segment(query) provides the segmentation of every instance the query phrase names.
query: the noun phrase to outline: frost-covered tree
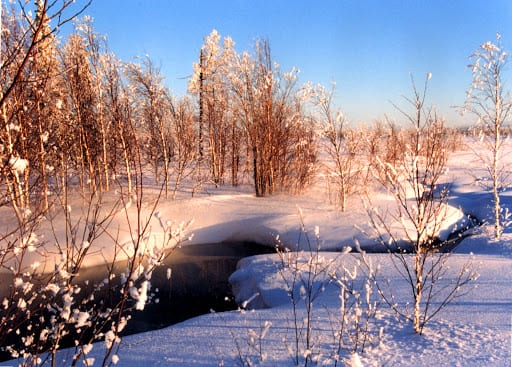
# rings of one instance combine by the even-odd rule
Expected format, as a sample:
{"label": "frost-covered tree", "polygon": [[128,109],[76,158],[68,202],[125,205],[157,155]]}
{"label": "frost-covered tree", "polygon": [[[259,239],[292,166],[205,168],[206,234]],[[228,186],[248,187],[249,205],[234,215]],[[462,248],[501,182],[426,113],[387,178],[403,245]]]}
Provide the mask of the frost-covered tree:
{"label": "frost-covered tree", "polygon": [[200,52],[199,62],[194,64],[194,73],[190,80],[189,91],[198,96],[199,110],[199,152],[202,157],[204,147],[207,149],[208,164],[212,180],[216,185],[223,184],[226,169],[230,163],[233,167],[231,182],[236,185],[237,179],[236,175],[238,168],[238,162],[235,158],[240,155],[239,146],[234,143],[240,140],[239,128],[236,120],[233,119],[227,75],[229,66],[234,54],[234,43],[231,38],[225,37],[221,45],[221,35],[214,29],[206,38]]}
{"label": "frost-covered tree", "polygon": [[[53,232],[48,233],[51,243],[45,243],[38,221],[27,221],[9,234],[2,234],[0,238],[0,267],[5,273],[6,284],[2,284],[2,306],[0,310],[0,343],[2,356],[17,359],[20,366],[34,366],[47,365],[58,366],[93,365],[88,355],[96,342],[104,342],[102,360],[97,361],[101,366],[114,365],[119,358],[118,353],[122,333],[129,321],[132,312],[143,310],[155,294],[151,287],[152,273],[181,241],[184,225],[175,226],[166,222],[155,212],[159,197],[149,200],[144,196],[142,180],[137,180],[132,197],[121,195],[118,200],[111,200],[101,194],[92,193],[86,198],[84,207],[71,208],[70,200],[64,195],[60,206],[53,208],[52,215],[49,219]],[[110,251],[114,255],[104,258],[103,266],[95,268],[93,276],[87,272],[86,263],[91,257],[100,255],[97,243],[106,239],[111,243]],[[121,240],[115,218],[127,221],[123,224],[127,231],[128,237]],[[153,233],[155,221],[160,225],[159,233]],[[69,352],[57,353],[63,347],[71,348]],[[36,250],[39,256],[30,257]],[[124,197],[130,197],[129,206]]]}
{"label": "frost-covered tree", "polygon": [[412,309],[402,307],[394,302],[392,294],[392,285],[387,289],[379,282],[380,293],[391,308],[413,324],[415,332],[421,333],[426,323],[444,307],[462,292],[462,287],[473,279],[474,274],[467,265],[460,270],[453,284],[445,285],[441,280],[449,268],[447,261],[449,254],[443,253],[444,242],[439,236],[441,229],[445,226],[449,208],[447,204],[447,188],[442,185],[441,178],[445,171],[448,154],[444,122],[429,108],[425,106],[425,101],[428,83],[431,77],[430,72],[426,78],[423,91],[419,91],[413,81],[413,97],[405,99],[411,109],[411,113],[394,105],[403,115],[409,128],[402,133],[406,136],[401,154],[397,156],[394,164],[378,158],[379,169],[376,178],[394,199],[395,205],[385,210],[370,207],[368,211],[372,226],[379,241],[390,250],[397,269],[410,287],[412,302]]}
{"label": "frost-covered tree", "polygon": [[[43,199],[41,204],[43,209],[48,209],[48,174],[53,168],[51,147],[55,142],[54,128],[60,117],[55,104],[59,93],[56,84],[60,68],[56,65],[54,36],[60,27],[80,14],[91,3],[68,0],[51,1],[38,0],[33,3],[28,1],[12,3],[2,11],[1,20],[3,31],[0,38],[0,117],[0,133],[2,165],[2,182],[7,189],[3,196],[3,201],[12,205],[18,218],[22,219],[25,212],[30,210],[30,193],[40,193]],[[47,121],[50,115],[52,121]]]}
{"label": "frost-covered tree", "polygon": [[84,196],[87,187],[92,191],[100,188],[100,177],[102,173],[102,153],[101,144],[96,143],[102,141],[102,134],[98,118],[97,108],[99,104],[99,97],[96,92],[94,71],[89,59],[88,41],[83,34],[74,33],[69,38],[65,46],[63,56],[63,62],[66,72],[65,76],[68,100],[67,104],[70,110],[69,131],[76,131],[76,136],[71,136],[63,132],[62,138],[68,141],[67,145],[72,149],[68,152],[73,156],[72,162],[79,175]]}
{"label": "frost-covered tree", "polygon": [[256,51],[253,57],[247,52],[235,57],[229,75],[234,100],[236,117],[241,121],[246,137],[247,149],[251,156],[256,197],[272,194],[277,190],[301,190],[311,179],[316,158],[316,140],[313,131],[313,120],[307,116],[303,105],[312,97],[297,87],[298,70],[294,69],[287,73],[282,72],[279,67],[271,58],[270,47],[268,41],[259,41],[256,45]]}
{"label": "frost-covered tree", "polygon": [[142,150],[145,154],[149,164],[153,166],[155,178],[155,182],[159,183],[160,173],[160,167],[163,162],[163,172],[165,195],[168,195],[171,155],[172,147],[170,115],[171,108],[170,103],[170,93],[163,83],[163,77],[159,69],[147,55],[140,64],[129,63],[126,68],[126,74],[130,83],[129,87],[135,114],[138,121],[137,125],[138,131],[142,136]]}
{"label": "frost-covered tree", "polygon": [[122,73],[122,64],[112,53],[107,53],[102,56],[103,79],[105,104],[105,118],[110,120],[110,124],[114,127],[111,131],[110,141],[115,151],[111,165],[113,171],[116,176],[120,176],[123,172],[126,176],[127,188],[128,194],[131,194],[133,190],[133,175],[137,170],[135,163],[140,161],[137,157],[139,150],[139,142],[136,135],[133,118],[134,118],[133,107],[130,101],[126,86],[123,80]]}
{"label": "frost-covered tree", "polygon": [[172,166],[175,173],[174,180],[173,199],[175,198],[181,184],[182,180],[193,173],[196,167],[197,152],[196,145],[197,130],[195,125],[194,116],[191,100],[184,96],[183,98],[173,102],[172,115],[172,126],[174,138]]}
{"label": "frost-covered tree", "polygon": [[297,86],[298,71],[294,69],[288,73],[283,73],[271,57],[269,43],[265,41],[257,41],[254,56],[246,52],[239,54],[234,49],[234,41],[228,37],[223,39],[215,29],[205,40],[200,52],[199,62],[194,64],[194,73],[189,83],[189,91],[198,97],[199,106],[198,129],[198,152],[200,162],[206,156],[212,181],[217,185],[223,183],[227,170],[231,167],[231,183],[237,186],[243,160],[247,162],[246,172],[251,172],[257,196],[267,195],[277,190],[299,190],[307,184],[311,177],[316,157],[316,142],[312,126],[312,120],[307,114],[304,107],[310,96]]}
{"label": "frost-covered tree", "polygon": [[504,225],[504,215],[500,200],[500,191],[504,189],[508,183],[505,173],[506,169],[502,160],[504,144],[508,141],[505,131],[505,127],[510,118],[512,106],[512,99],[505,83],[505,69],[510,55],[503,48],[500,41],[501,37],[498,33],[495,43],[489,41],[484,43],[470,56],[473,79],[472,85],[467,92],[467,97],[465,105],[465,109],[477,117],[476,125],[479,130],[480,138],[485,150],[477,152],[478,157],[485,165],[492,183],[492,189],[494,208],[494,235],[496,239],[500,239]]}
{"label": "frost-covered tree", "polygon": [[49,208],[48,196],[50,191],[48,182],[50,174],[53,170],[53,162],[55,158],[54,150],[57,127],[62,117],[55,101],[61,99],[62,85],[58,71],[60,67],[57,57],[57,48],[54,35],[52,35],[48,17],[43,6],[43,2],[38,1],[36,11],[36,19],[43,17],[42,21],[45,25],[37,40],[39,44],[35,47],[32,61],[29,65],[34,77],[34,86],[31,90],[31,94],[25,103],[33,102],[30,111],[29,120],[25,125],[31,127],[28,139],[28,146],[37,147],[29,159],[32,163],[32,168],[37,169],[40,180],[40,190],[31,189],[33,195],[35,190],[40,192],[42,209],[46,212]]}
{"label": "frost-covered tree", "polygon": [[[4,8],[1,15],[4,27],[7,23],[8,32],[3,33],[1,38],[2,44],[2,62],[0,66],[1,71],[9,73],[10,78],[4,80],[0,96],[0,107],[5,104],[13,91],[22,81],[26,81],[26,73],[28,65],[36,47],[48,37],[58,32],[59,28],[76,18],[80,14],[91,4],[92,0],[79,2],[75,0],[59,0],[55,1],[43,0],[35,0],[36,15],[31,11],[29,2],[19,2],[10,8]],[[48,24],[51,24],[48,32]]]}
{"label": "frost-covered tree", "polygon": [[111,131],[112,127],[110,121],[104,117],[107,112],[105,106],[104,90],[106,90],[106,86],[104,83],[104,76],[105,68],[102,62],[104,55],[103,37],[95,32],[91,18],[87,16],[76,27],[78,32],[85,41],[89,57],[88,56],[92,74],[93,90],[97,103],[95,109],[97,130],[99,131],[99,137],[98,162],[97,175],[101,191],[108,191],[110,186],[110,161],[109,150]]}
{"label": "frost-covered tree", "polygon": [[357,130],[349,128],[345,119],[341,111],[334,111],[332,105],[332,100],[334,93],[334,89],[328,92],[324,87],[319,87],[315,94],[314,103],[320,111],[320,118],[322,125],[324,146],[330,160],[327,165],[328,171],[328,179],[334,184],[335,196],[335,203],[340,206],[341,211],[345,211],[348,197],[362,187],[362,152],[363,154],[362,144],[363,140]]}

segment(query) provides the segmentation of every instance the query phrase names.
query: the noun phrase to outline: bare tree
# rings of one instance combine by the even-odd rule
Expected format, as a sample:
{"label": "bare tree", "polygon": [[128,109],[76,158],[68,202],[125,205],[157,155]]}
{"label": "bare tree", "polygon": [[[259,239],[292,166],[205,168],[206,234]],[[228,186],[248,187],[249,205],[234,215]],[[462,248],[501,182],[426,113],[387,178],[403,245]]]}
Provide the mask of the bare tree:
{"label": "bare tree", "polygon": [[101,130],[98,120],[97,108],[99,101],[95,85],[93,69],[89,59],[90,55],[86,40],[83,35],[76,33],[70,36],[65,46],[63,57],[63,62],[66,72],[67,97],[69,101],[71,129],[77,132],[77,137],[72,137],[64,133],[63,138],[70,140],[69,144],[72,148],[71,153],[80,177],[83,196],[87,198],[86,189],[98,192],[100,177],[102,173],[102,148],[95,142],[102,141]]}
{"label": "bare tree", "polygon": [[[404,98],[413,109],[411,113],[406,112],[399,107],[394,105],[403,115],[411,128],[406,131],[407,137],[403,153],[398,158],[395,165],[379,160],[383,174],[376,177],[395,199],[395,208],[383,212],[377,209],[369,209],[369,216],[373,227],[381,243],[389,248],[398,270],[410,286],[413,307],[411,311],[402,308],[394,302],[391,288],[389,294],[380,287],[380,292],[390,307],[408,320],[413,322],[415,332],[421,333],[426,323],[451,301],[463,292],[462,287],[472,280],[475,275],[470,269],[469,265],[465,265],[458,274],[453,284],[443,285],[440,281],[448,269],[446,252],[442,254],[444,242],[438,235],[446,222],[448,212],[447,199],[447,188],[441,184],[441,177],[445,170],[447,158],[447,150],[445,146],[443,121],[430,109],[425,107],[425,101],[428,83],[432,75],[428,74],[422,91],[418,91],[413,81],[413,98]],[[399,231],[393,228],[394,223],[400,227]]]}
{"label": "bare tree", "polygon": [[[51,145],[55,143],[52,133],[59,117],[52,99],[58,95],[55,85],[58,73],[55,57],[54,36],[60,27],[74,18],[88,7],[90,1],[81,3],[67,0],[57,1],[37,0],[34,5],[35,15],[30,10],[32,5],[27,2],[11,3],[10,7],[2,9],[1,20],[2,26],[6,31],[0,35],[0,76],[0,137],[2,148],[2,180],[8,189],[4,199],[14,206],[16,215],[21,219],[25,212],[30,209],[30,193],[41,192],[43,209],[48,209],[48,172],[53,169],[51,162]],[[51,122],[46,123],[46,116],[55,117]]]}
{"label": "bare tree", "polygon": [[340,206],[341,211],[345,211],[348,197],[359,190],[362,176],[361,167],[363,150],[362,145],[363,140],[356,130],[346,127],[347,123],[341,111],[333,111],[332,106],[332,100],[334,93],[334,89],[328,92],[325,88],[321,87],[317,90],[315,97],[315,105],[319,108],[323,131],[324,147],[331,161],[327,165],[328,175],[328,180],[333,179],[336,192],[336,203]]}
{"label": "bare tree", "polygon": [[[60,27],[74,19],[86,9],[91,4],[92,0],[76,5],[76,1],[72,0],[48,1],[50,0],[36,0],[36,5],[38,12],[35,18],[32,18],[27,3],[18,2],[20,9],[13,8],[10,15],[18,25],[16,46],[8,48],[8,52],[2,56],[1,69],[10,69],[12,72],[12,77],[8,79],[8,83],[2,86],[2,90],[0,94],[0,106],[3,106],[15,87],[24,79],[24,73],[36,47],[48,37],[57,32]],[[24,26],[16,20],[16,14],[17,10],[21,13],[25,24]],[[53,27],[47,28],[49,23],[54,22]]]}
{"label": "bare tree", "polygon": [[104,84],[104,73],[105,69],[102,64],[104,55],[103,53],[104,43],[103,37],[94,31],[92,19],[87,16],[76,27],[84,41],[86,46],[91,72],[93,91],[96,97],[95,116],[95,121],[99,134],[100,148],[98,149],[97,168],[97,175],[101,191],[109,191],[110,181],[110,173],[109,140],[111,125],[109,120],[105,118],[106,112],[104,105],[104,98],[103,94],[106,87]]}
{"label": "bare tree", "polygon": [[132,64],[127,64],[126,73],[130,81],[130,85],[134,106],[134,111],[137,115],[139,120],[139,131],[145,135],[144,150],[151,165],[153,165],[155,177],[155,182],[159,183],[159,168],[162,161],[163,163],[163,170],[165,193],[167,198],[169,185],[171,144],[170,131],[170,113],[171,107],[169,104],[170,99],[169,92],[163,85],[163,78],[158,67],[157,68],[148,56],[143,59],[142,65]]}
{"label": "bare tree", "polygon": [[[134,310],[142,310],[152,297],[150,282],[152,272],[172,251],[180,243],[184,226],[174,227],[157,215],[156,208],[163,191],[149,199],[144,195],[141,155],[136,150],[134,159],[136,163],[134,195],[126,195],[123,186],[119,186],[120,196],[105,196],[101,193],[90,192],[83,206],[71,207],[78,202],[67,196],[74,182],[69,175],[63,175],[65,189],[58,205],[51,208],[45,221],[52,229],[43,228],[37,214],[27,218],[12,231],[0,235],[0,268],[9,272],[10,282],[3,278],[2,290],[3,306],[0,312],[0,342],[7,352],[23,366],[33,366],[46,364],[75,366],[80,363],[91,364],[88,354],[94,342],[103,341],[106,347],[101,365],[105,366],[117,363],[121,334]],[[87,270],[86,262],[99,254],[96,242],[108,240],[114,245],[104,259],[104,270],[95,269],[93,277]],[[121,237],[118,226],[113,224],[114,219],[124,218],[128,238]],[[61,357],[57,353],[59,349],[67,346],[73,349],[71,356]],[[155,233],[154,221],[158,222],[161,228]]]}
{"label": "bare tree", "polygon": [[55,135],[60,115],[55,101],[60,99],[62,83],[56,72],[60,67],[57,57],[57,49],[54,36],[51,32],[49,20],[43,7],[43,2],[37,2],[36,19],[43,17],[44,29],[39,35],[38,44],[34,49],[34,54],[29,65],[29,70],[33,73],[34,83],[31,94],[25,102],[26,106],[33,100],[33,104],[29,118],[25,125],[31,127],[27,145],[37,147],[37,155],[31,154],[26,155],[32,163],[32,167],[38,169],[38,174],[40,178],[40,195],[42,199],[41,203],[43,211],[47,211],[49,207],[49,195],[50,189],[48,181],[55,155],[51,148],[55,146]]}
{"label": "bare tree", "polygon": [[[24,365],[57,364],[56,352],[66,338],[73,336],[74,354],[67,362],[75,366],[80,360],[89,365],[87,354],[95,340],[104,339],[107,349],[102,365],[116,362],[113,354],[119,346],[119,334],[129,319],[127,312],[133,309],[141,309],[148,300],[149,282],[152,269],[168,254],[180,231],[168,227],[161,221],[163,233],[161,247],[155,250],[147,241],[150,229],[149,221],[143,213],[142,171],[139,152],[134,153],[137,163],[135,214],[128,214],[129,203],[117,201],[106,203],[94,182],[84,200],[85,206],[72,213],[68,196],[73,183],[68,164],[78,163],[78,167],[92,182],[102,175],[108,176],[104,149],[96,150],[91,144],[98,130],[103,140],[108,138],[102,107],[103,97],[91,86],[95,75],[100,82],[100,59],[96,52],[91,73],[91,51],[78,35],[72,36],[62,58],[66,79],[66,88],[53,78],[60,71],[53,54],[52,36],[58,28],[84,9],[80,8],[67,18],[66,13],[74,8],[75,1],[40,1],[36,3],[36,16],[32,19],[27,3],[19,2],[9,12],[0,14],[2,26],[6,25],[10,32],[1,33],[0,78],[1,144],[6,151],[2,151],[2,184],[10,185],[10,201],[17,223],[12,230],[0,236],[0,267],[11,275],[13,281],[2,285],[3,306],[0,312],[0,344]],[[104,280],[90,287],[79,275],[87,258],[91,257],[95,241],[102,235],[111,237],[116,246],[114,258],[107,269],[107,279],[110,290],[119,290],[120,300],[110,308],[105,304],[93,300],[106,289]],[[46,266],[54,263],[47,256],[55,254],[42,239],[40,221],[42,212],[48,215],[46,223],[56,224],[55,217],[64,216],[65,228],[54,228],[55,252],[62,255],[50,272]],[[58,158],[60,173],[55,173],[56,185],[62,189],[60,206],[50,207],[46,194],[50,184],[46,170],[50,171],[53,158]],[[122,205],[130,231],[130,240],[128,244],[119,242],[118,229],[108,227]],[[44,202],[41,211],[28,211],[32,184],[40,179]],[[114,263],[121,256],[127,260],[126,270],[116,276],[117,269]],[[119,127],[129,112],[123,115],[122,102],[116,103]],[[112,83],[111,100],[119,101],[114,78]],[[70,128],[78,128],[78,143],[69,137]],[[61,114],[66,116],[74,125],[59,125]],[[50,116],[56,119],[54,126],[44,121]],[[37,252],[39,261],[31,262],[30,255]],[[149,218],[155,213],[156,203],[150,209]],[[98,116],[102,119],[99,130],[95,123]],[[121,200],[133,196],[121,195]]]}
{"label": "bare tree", "polygon": [[172,125],[174,133],[173,156],[172,164],[174,169],[175,175],[174,179],[175,181],[173,192],[173,199],[175,199],[178,190],[179,190],[182,180],[194,172],[194,162],[197,157],[196,141],[197,133],[194,123],[194,116],[191,101],[185,97],[174,103],[172,111]]}
{"label": "bare tree", "polygon": [[121,71],[122,67],[120,61],[116,59],[114,55],[108,53],[102,56],[102,64],[104,76],[106,113],[111,123],[115,128],[112,130],[110,139],[112,146],[117,148],[112,164],[115,174],[119,173],[117,165],[118,153],[119,148],[126,176],[128,194],[132,194],[133,184],[133,180],[132,176],[135,170],[134,164],[139,142],[137,141],[133,119],[133,107],[130,102],[126,87],[123,83]]}
{"label": "bare tree", "polygon": [[512,99],[505,86],[505,68],[508,62],[509,55],[502,47],[500,43],[501,36],[497,34],[497,43],[485,42],[470,58],[473,77],[473,82],[467,93],[465,109],[477,117],[476,125],[480,132],[480,138],[485,148],[484,152],[480,151],[477,154],[479,158],[486,166],[489,176],[492,181],[492,189],[494,208],[494,235],[496,239],[500,239],[504,225],[503,219],[504,215],[500,200],[500,192],[508,183],[505,174],[506,170],[502,158],[504,145],[507,140],[505,130],[505,126],[509,119],[512,107]]}

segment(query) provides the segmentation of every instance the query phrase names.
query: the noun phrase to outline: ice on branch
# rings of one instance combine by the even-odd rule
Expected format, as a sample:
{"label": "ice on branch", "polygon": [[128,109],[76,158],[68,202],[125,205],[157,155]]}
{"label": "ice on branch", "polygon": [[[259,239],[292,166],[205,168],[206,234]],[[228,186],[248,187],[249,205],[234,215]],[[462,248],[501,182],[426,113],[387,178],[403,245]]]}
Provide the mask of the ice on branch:
{"label": "ice on branch", "polygon": [[29,165],[29,161],[25,159],[18,157],[12,156],[9,160],[9,165],[11,169],[19,174],[23,174],[28,167]]}
{"label": "ice on branch", "polygon": [[56,296],[60,290],[60,288],[57,284],[53,283],[51,283],[47,285],[44,290],[47,291],[48,291],[53,295],[51,296]]}
{"label": "ice on branch", "polygon": [[141,286],[138,290],[135,286],[131,286],[129,290],[131,298],[132,297],[136,302],[137,300],[135,307],[136,310],[144,310],[146,302],[148,297],[147,295],[149,287],[149,280],[148,282],[147,280],[142,282]]}
{"label": "ice on branch", "polygon": [[75,328],[80,328],[86,326],[90,326],[90,320],[89,322],[90,314],[87,312],[81,312],[77,310],[74,310],[74,316],[73,318],[76,323]]}

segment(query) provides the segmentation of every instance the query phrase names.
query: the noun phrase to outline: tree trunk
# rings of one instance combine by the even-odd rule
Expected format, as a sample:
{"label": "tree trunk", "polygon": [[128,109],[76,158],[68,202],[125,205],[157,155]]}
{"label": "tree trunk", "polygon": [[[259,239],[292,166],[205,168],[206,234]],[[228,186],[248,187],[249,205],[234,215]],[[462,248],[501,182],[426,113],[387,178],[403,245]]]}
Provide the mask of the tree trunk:
{"label": "tree trunk", "polygon": [[421,305],[423,286],[423,273],[421,265],[421,260],[422,256],[421,249],[417,249],[415,256],[415,262],[414,267],[416,278],[415,290],[414,301],[413,322],[414,326],[414,331],[420,335],[422,331],[421,312]]}
{"label": "tree trunk", "polygon": [[[41,169],[42,203],[42,209],[45,213],[49,209],[48,196],[47,171],[46,173],[46,152],[44,146],[43,134],[43,130],[40,116],[40,112],[38,111],[38,117],[39,139],[39,157]],[[39,110],[39,105],[37,109]]]}
{"label": "tree trunk", "polygon": [[500,220],[501,214],[501,209],[499,193],[499,187],[500,183],[499,176],[499,153],[501,142],[501,125],[502,121],[501,110],[502,102],[500,96],[500,86],[499,79],[496,77],[495,94],[495,111],[494,130],[493,159],[492,175],[493,183],[494,212],[495,216],[495,239],[500,240],[501,237],[502,227]]}
{"label": "tree trunk", "polygon": [[165,196],[166,200],[168,198],[169,168],[169,162],[168,151],[167,140],[165,134],[163,123],[161,123],[160,128],[160,137],[161,141],[162,149],[164,164],[164,172]]}
{"label": "tree trunk", "polygon": [[202,161],[203,155],[203,136],[204,114],[204,79],[205,79],[203,71],[205,59],[204,61],[204,53],[202,48],[200,54],[200,70],[199,81],[200,85],[199,89],[199,116],[198,137],[199,141],[198,142],[199,160]]}
{"label": "tree trunk", "polygon": [[498,165],[499,161],[499,153],[500,135],[499,128],[500,127],[496,126],[495,139],[493,153],[493,159],[492,176],[493,182],[493,198],[494,204],[495,224],[494,228],[495,232],[495,239],[500,240],[501,236],[502,229],[501,222],[501,208],[499,192],[499,169]]}
{"label": "tree trunk", "polygon": [[255,187],[255,191],[256,197],[260,197],[263,196],[262,192],[261,191],[260,174],[258,164],[259,154],[259,150],[257,146],[253,146],[253,176]]}
{"label": "tree trunk", "polygon": [[118,125],[120,138],[122,147],[124,161],[127,177],[128,193],[131,194],[132,192],[132,185],[131,170],[129,156],[128,148],[124,137],[123,130],[120,123]]}

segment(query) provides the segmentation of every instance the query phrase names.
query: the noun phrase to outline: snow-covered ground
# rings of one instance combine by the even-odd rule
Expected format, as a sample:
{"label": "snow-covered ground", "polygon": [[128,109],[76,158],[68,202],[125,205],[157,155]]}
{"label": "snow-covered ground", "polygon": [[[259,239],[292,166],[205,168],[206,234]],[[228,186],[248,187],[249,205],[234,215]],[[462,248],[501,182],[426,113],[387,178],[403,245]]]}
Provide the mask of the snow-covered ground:
{"label": "snow-covered ground", "polygon": [[[249,357],[254,365],[275,366],[293,365],[288,347],[294,340],[294,332],[292,310],[276,270],[276,257],[263,256],[244,261],[244,269],[254,276],[251,286],[255,282],[271,308],[247,312],[211,313],[162,330],[126,337],[122,348],[120,364],[130,366],[144,365],[203,366],[232,366],[241,365],[241,360]],[[410,324],[399,322],[390,313],[382,311],[376,319],[377,327],[383,327],[382,339],[376,344],[370,345],[360,358],[364,366],[510,366],[511,318],[512,307],[510,289],[512,283],[511,260],[500,256],[483,255],[477,256],[480,278],[474,285],[479,287],[468,295],[446,307],[440,316],[429,324],[422,336],[414,334]],[[333,288],[328,288],[315,305],[316,309],[313,339],[323,354],[319,356],[319,365],[334,365],[329,353],[334,353],[335,344],[331,335],[333,329],[329,315],[339,307],[338,292]],[[253,333],[259,334],[269,321],[271,325],[263,340],[262,350],[266,357],[262,363],[259,359],[260,355],[251,339]],[[456,255],[452,260],[454,268],[467,260],[467,255]],[[385,275],[396,281],[392,266],[384,267]],[[388,258],[372,254],[385,264]],[[405,286],[398,296],[406,297]]]}
{"label": "snow-covered ground", "polygon": [[[457,274],[457,270],[469,261],[480,276],[469,287],[470,292],[447,306],[426,327],[422,336],[415,334],[410,323],[397,319],[385,304],[379,304],[372,329],[379,336],[368,342],[364,352],[356,356],[345,350],[342,358],[348,365],[383,366],[511,366],[512,332],[512,229],[507,230],[499,242],[492,241],[492,225],[484,225],[462,241],[449,260],[448,282]],[[281,366],[293,365],[294,320],[293,311],[280,268],[280,255],[261,255],[241,260],[238,271],[230,277],[238,300],[252,301],[249,305],[261,307],[256,309],[207,314],[164,329],[124,337],[117,366],[233,366],[244,365]],[[252,241],[273,246],[277,234],[284,245],[293,246],[301,235],[301,221],[303,221],[310,237],[314,239],[317,230],[324,260],[334,270],[345,267],[351,270],[358,255],[344,252],[332,252],[357,243],[368,250],[373,242],[360,231],[368,226],[368,217],[360,198],[352,197],[346,213],[341,213],[328,203],[325,186],[319,182],[312,190],[297,196],[281,195],[256,199],[248,187],[236,190],[222,189],[192,198],[183,195],[175,201],[163,202],[158,209],[160,217],[178,222],[194,220],[187,230],[195,235],[185,245],[229,241]],[[474,177],[483,174],[474,168],[469,173],[468,168],[477,166],[471,152],[461,151],[452,154],[446,179],[451,184],[450,203],[454,208],[450,217],[454,223],[460,219],[460,210],[484,221],[491,216],[491,195],[474,183]],[[333,355],[336,351],[333,335],[335,315],[340,306],[339,289],[331,282],[314,302],[312,341],[311,353],[319,365],[334,365]],[[399,276],[388,254],[367,254],[368,259],[379,269],[379,276],[390,280],[396,289],[395,296],[398,303],[410,301],[409,289]],[[104,345],[98,342],[88,356],[100,358]],[[505,207],[512,208],[512,193],[506,191],[502,196]],[[392,202],[382,194],[373,204],[386,205]],[[61,351],[61,358],[71,355],[66,351]]]}

